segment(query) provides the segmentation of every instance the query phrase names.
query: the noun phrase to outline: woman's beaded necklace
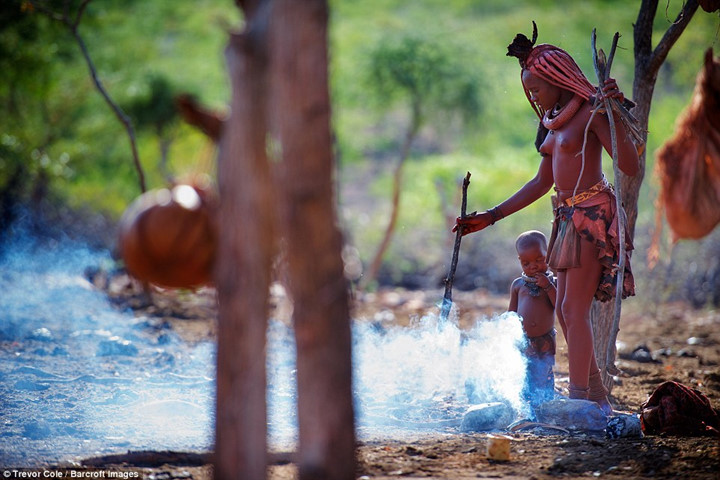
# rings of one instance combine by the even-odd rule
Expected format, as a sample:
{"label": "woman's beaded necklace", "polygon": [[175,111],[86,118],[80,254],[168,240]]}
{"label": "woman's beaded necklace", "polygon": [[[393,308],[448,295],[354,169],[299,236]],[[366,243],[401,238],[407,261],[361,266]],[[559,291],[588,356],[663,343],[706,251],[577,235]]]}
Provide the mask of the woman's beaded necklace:
{"label": "woman's beaded necklace", "polygon": [[585,99],[579,95],[575,94],[571,100],[566,105],[562,107],[556,104],[551,110],[545,112],[541,123],[549,130],[556,130],[560,128],[576,114]]}

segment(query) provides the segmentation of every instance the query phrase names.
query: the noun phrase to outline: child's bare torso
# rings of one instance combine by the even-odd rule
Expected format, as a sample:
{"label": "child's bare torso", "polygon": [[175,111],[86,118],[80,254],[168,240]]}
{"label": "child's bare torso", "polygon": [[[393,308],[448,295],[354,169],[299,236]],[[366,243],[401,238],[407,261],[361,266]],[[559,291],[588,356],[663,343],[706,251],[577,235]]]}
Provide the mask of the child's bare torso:
{"label": "child's bare torso", "polygon": [[[517,278],[513,284],[513,288],[517,290],[517,313],[523,320],[523,329],[528,337],[536,337],[548,333],[554,326],[554,308],[550,301],[547,293],[541,289],[536,292],[531,291],[522,278]],[[532,295],[537,292],[537,296]]]}

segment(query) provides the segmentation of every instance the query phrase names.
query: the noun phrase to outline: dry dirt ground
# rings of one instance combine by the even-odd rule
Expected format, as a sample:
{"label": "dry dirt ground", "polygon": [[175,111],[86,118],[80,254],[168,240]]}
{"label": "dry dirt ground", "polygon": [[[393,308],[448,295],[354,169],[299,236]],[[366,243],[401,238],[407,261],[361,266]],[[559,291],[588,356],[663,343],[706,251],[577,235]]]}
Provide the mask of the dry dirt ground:
{"label": "dry dirt ground", "polygon": [[[510,462],[489,461],[486,454],[486,434],[431,434],[407,441],[359,442],[357,450],[357,479],[423,478],[462,479],[469,478],[544,479],[604,478],[720,479],[720,443],[717,438],[704,437],[650,436],[639,438],[607,439],[603,436],[583,434],[537,434],[521,432],[512,434]],[[656,386],[667,380],[673,380],[698,389],[708,396],[716,410],[720,405],[720,312],[716,309],[693,310],[686,305],[670,304],[643,308],[630,300],[624,308],[619,339],[619,366],[624,373],[617,380],[611,396],[617,409],[636,413]],[[152,305],[143,305],[131,290],[117,285],[108,292],[120,304],[134,304],[139,313],[164,317],[187,340],[214,337],[214,293],[209,289],[194,295],[177,296],[169,292],[154,292]],[[153,480],[180,478],[206,479],[213,476],[208,454],[185,456],[130,455],[125,457],[88,459],[86,466],[136,471]],[[372,318],[375,313],[390,310],[400,322],[433,310],[443,292],[387,290],[373,294],[355,295],[353,319]],[[508,298],[476,292],[454,292],[454,300],[459,308],[461,326],[484,314],[488,315],[505,310]],[[294,479],[297,474],[290,452],[273,455],[268,475],[270,479]],[[565,388],[567,380],[566,345],[560,340],[556,371],[556,383]],[[651,356],[631,358],[631,354],[639,346]],[[282,315],[287,305],[279,301],[275,306],[277,315]]]}

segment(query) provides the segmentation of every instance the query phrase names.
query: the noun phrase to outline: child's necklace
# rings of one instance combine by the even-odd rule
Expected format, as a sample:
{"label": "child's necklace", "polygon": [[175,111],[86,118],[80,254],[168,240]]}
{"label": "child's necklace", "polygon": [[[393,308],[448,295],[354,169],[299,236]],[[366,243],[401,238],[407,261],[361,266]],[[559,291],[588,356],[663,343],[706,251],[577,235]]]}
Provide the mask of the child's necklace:
{"label": "child's necklace", "polygon": [[[540,294],[540,288],[535,277],[528,277],[523,271],[522,278],[524,285],[528,290],[529,295],[533,297],[538,297]],[[548,275],[546,272],[544,275]]]}
{"label": "child's necklace", "polygon": [[525,286],[528,290],[528,292],[531,297],[535,297],[539,296],[540,292],[540,288],[537,284],[537,280],[533,277],[529,277],[524,273],[522,273],[522,278]]}
{"label": "child's necklace", "polygon": [[556,130],[560,128],[576,114],[584,100],[581,96],[575,94],[571,100],[564,106],[560,108],[557,104],[553,109],[545,112],[541,123],[549,130]]}

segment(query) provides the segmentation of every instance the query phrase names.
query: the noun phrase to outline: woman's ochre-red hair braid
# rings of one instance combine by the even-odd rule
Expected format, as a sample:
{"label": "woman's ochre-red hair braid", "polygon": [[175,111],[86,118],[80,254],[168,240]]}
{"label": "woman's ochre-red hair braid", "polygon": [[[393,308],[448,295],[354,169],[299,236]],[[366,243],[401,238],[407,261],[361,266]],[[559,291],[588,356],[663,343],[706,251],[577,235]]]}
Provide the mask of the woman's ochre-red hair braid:
{"label": "woman's ochre-red hair braid", "polygon": [[[595,95],[597,91],[596,87],[591,84],[574,60],[565,50],[550,44],[534,45],[537,38],[537,27],[533,21],[533,37],[532,41],[522,34],[518,34],[509,46],[507,55],[517,57],[523,70],[528,70],[534,75],[556,86],[573,92],[586,100]],[[523,86],[527,98],[539,118],[542,119],[545,112],[540,106],[531,101],[529,91]]]}

